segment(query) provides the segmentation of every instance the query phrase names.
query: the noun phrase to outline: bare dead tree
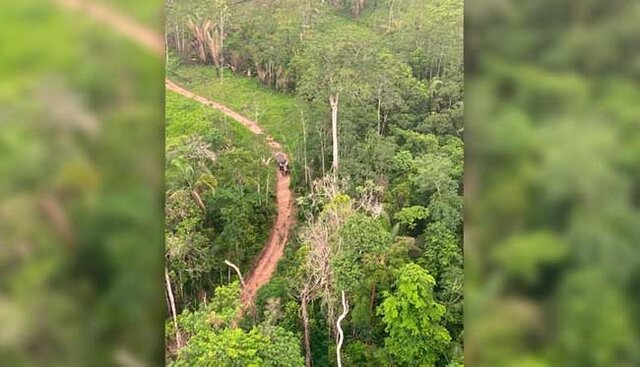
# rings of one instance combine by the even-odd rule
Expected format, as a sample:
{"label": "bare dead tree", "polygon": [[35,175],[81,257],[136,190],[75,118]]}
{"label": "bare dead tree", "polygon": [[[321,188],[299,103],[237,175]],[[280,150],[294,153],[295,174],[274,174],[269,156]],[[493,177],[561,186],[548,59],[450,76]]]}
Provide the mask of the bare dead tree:
{"label": "bare dead tree", "polygon": [[301,314],[304,338],[303,343],[305,351],[305,367],[312,367],[310,340],[308,305],[314,298],[319,297],[322,301],[322,305],[329,320],[334,318],[332,294],[332,286],[330,268],[330,252],[328,243],[330,235],[329,229],[327,223],[321,220],[314,220],[310,217],[308,227],[301,234],[301,240],[309,249],[302,270],[301,268],[302,278],[300,286],[299,297],[301,304]]}
{"label": "bare dead tree", "polygon": [[224,79],[224,75],[223,71],[224,65],[224,56],[223,49],[225,33],[224,32],[227,7],[225,1],[220,1],[218,5],[222,8],[219,11],[219,56],[220,78],[220,82],[223,83]]}
{"label": "bare dead tree", "polygon": [[360,188],[359,195],[357,199],[354,203],[356,210],[360,210],[368,213],[376,218],[380,216],[384,210],[382,200],[384,193],[384,187],[380,185],[377,185],[372,182],[370,183],[366,183],[364,187]]}
{"label": "bare dead tree", "polygon": [[333,94],[331,94],[329,99],[331,108],[332,134],[332,152],[333,156],[332,167],[334,175],[337,176],[338,168],[339,164],[338,149],[338,118],[339,96],[338,92]]}
{"label": "bare dead tree", "polygon": [[388,23],[387,28],[387,32],[391,32],[393,29],[395,21],[394,14],[394,10],[395,0],[390,0],[389,3]]}
{"label": "bare dead tree", "polygon": [[[300,241],[307,249],[297,281],[298,297],[301,303],[301,316],[304,335],[305,365],[309,367],[312,365],[309,330],[309,315],[308,306],[311,301],[318,299],[325,314],[327,324],[332,334],[336,335],[338,346],[337,350],[339,365],[341,365],[340,352],[344,337],[341,323],[349,312],[349,306],[344,291],[342,291],[342,313],[336,317],[336,308],[341,304],[332,274],[331,261],[333,256],[341,251],[342,241],[335,234],[338,230],[355,211],[356,206],[361,209],[377,210],[378,197],[381,193],[381,188],[373,185],[363,192],[361,202],[354,200],[340,200],[346,186],[346,180],[337,180],[329,175],[311,182],[312,193],[310,196],[313,201],[328,201],[333,205],[326,205],[324,211],[315,217],[308,217],[306,226],[300,233]],[[371,292],[375,298],[375,289]]]}
{"label": "bare dead tree", "polygon": [[176,332],[176,339],[177,347],[180,348],[182,343],[177,321],[177,315],[174,296],[171,285],[169,274],[167,269],[165,266],[165,279],[167,292],[169,299],[172,317],[174,325]]}
{"label": "bare dead tree", "polygon": [[309,321],[308,310],[309,295],[306,291],[301,296],[301,310],[303,325],[303,341],[305,353],[305,367],[311,367],[312,365],[311,351],[310,340]]}
{"label": "bare dead tree", "polygon": [[[301,315],[303,327],[303,342],[305,353],[305,367],[311,367],[312,365],[310,339],[309,316],[308,309],[308,305],[315,295],[318,289],[320,279],[316,278],[305,278],[302,284],[302,288],[300,291],[299,296],[301,303]],[[303,271],[305,275],[309,272]]]}
{"label": "bare dead tree", "polygon": [[311,177],[310,170],[308,165],[307,154],[307,143],[306,126],[304,116],[304,112],[300,109],[302,127],[303,133],[303,141],[304,163],[304,171],[305,185],[308,185],[309,182]]}
{"label": "bare dead tree", "polygon": [[338,367],[342,367],[341,358],[341,349],[344,339],[344,333],[341,326],[341,323],[347,315],[349,310],[349,306],[345,296],[345,291],[342,289],[341,294],[342,304],[343,310],[342,314],[338,317],[336,325],[337,327],[338,333],[337,350],[336,348],[337,363]]}
{"label": "bare dead tree", "polygon": [[305,269],[307,282],[315,285],[313,288],[314,292],[308,292],[320,297],[328,319],[333,321],[334,315],[333,298],[330,263],[330,254],[329,241],[331,230],[328,222],[321,219],[310,224],[301,235],[304,244],[309,244],[310,250],[307,256]]}
{"label": "bare dead tree", "polygon": [[[341,205],[337,205],[327,209],[316,218],[308,218],[308,223],[305,229],[300,234],[301,242],[309,248],[303,269],[304,277],[300,298],[306,313],[306,303],[313,298],[319,298],[326,317],[327,323],[333,331],[336,318],[336,293],[332,276],[331,262],[332,254],[340,247],[339,243],[331,245],[332,236],[354,210],[349,202]],[[337,182],[331,177],[325,177],[312,182],[312,197],[322,198],[333,200],[341,193],[342,182]],[[303,313],[303,323],[305,317]]]}
{"label": "bare dead tree", "polygon": [[367,5],[367,0],[355,0],[351,10],[352,17],[359,17]]}
{"label": "bare dead tree", "polygon": [[243,277],[241,273],[239,267],[227,260],[224,260],[225,264],[234,269],[238,276],[242,287],[244,289],[246,285]]}
{"label": "bare dead tree", "polygon": [[320,143],[321,155],[322,175],[324,176],[326,175],[325,160],[324,141],[324,137],[319,127],[316,128],[318,129],[316,129],[318,133]]}

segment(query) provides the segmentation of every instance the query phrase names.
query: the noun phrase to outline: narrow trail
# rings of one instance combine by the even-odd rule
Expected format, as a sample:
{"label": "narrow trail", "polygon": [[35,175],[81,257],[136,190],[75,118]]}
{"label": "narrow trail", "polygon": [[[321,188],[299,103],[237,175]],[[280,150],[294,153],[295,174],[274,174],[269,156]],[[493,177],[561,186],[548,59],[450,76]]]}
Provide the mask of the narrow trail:
{"label": "narrow trail", "polygon": [[[277,263],[283,255],[290,230],[294,224],[293,207],[293,196],[290,186],[290,176],[286,176],[277,170],[277,188],[276,193],[277,215],[268,240],[257,260],[253,268],[245,278],[245,286],[242,292],[242,312],[247,311],[254,303],[255,297],[259,288],[268,283],[277,267]],[[99,23],[103,24],[154,53],[160,55],[164,54],[163,36],[157,32],[129,17],[97,1],[87,0],[53,0],[60,6],[68,10],[81,13]],[[166,88],[198,102],[216,109],[247,127],[253,133],[257,135],[265,135],[263,130],[256,122],[245,117],[220,103],[212,101],[181,87],[169,79],[165,79]],[[267,143],[274,154],[281,150],[281,145],[269,136],[265,136]]]}
{"label": "narrow trail", "polygon": [[[247,310],[253,305],[258,290],[270,280],[277,267],[277,263],[283,255],[285,246],[288,240],[288,235],[294,223],[293,210],[293,195],[290,188],[290,176],[284,174],[277,170],[277,184],[276,195],[277,215],[268,240],[256,262],[254,267],[246,277],[242,295],[243,312]],[[243,116],[223,105],[196,94],[167,79],[165,82],[166,88],[177,93],[218,110],[242,124],[256,135],[264,135],[262,128],[254,121]],[[281,150],[281,145],[270,137],[266,136],[267,142],[274,154]]]}

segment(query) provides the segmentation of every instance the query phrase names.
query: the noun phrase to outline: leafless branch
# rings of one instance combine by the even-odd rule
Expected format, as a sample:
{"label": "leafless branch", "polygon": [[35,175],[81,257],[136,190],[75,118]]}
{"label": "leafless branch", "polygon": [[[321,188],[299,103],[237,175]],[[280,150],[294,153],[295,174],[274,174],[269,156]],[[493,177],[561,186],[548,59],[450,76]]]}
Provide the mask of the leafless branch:
{"label": "leafless branch", "polygon": [[224,260],[225,264],[234,269],[236,271],[243,289],[246,285],[243,277],[241,273],[239,267],[227,260]]}

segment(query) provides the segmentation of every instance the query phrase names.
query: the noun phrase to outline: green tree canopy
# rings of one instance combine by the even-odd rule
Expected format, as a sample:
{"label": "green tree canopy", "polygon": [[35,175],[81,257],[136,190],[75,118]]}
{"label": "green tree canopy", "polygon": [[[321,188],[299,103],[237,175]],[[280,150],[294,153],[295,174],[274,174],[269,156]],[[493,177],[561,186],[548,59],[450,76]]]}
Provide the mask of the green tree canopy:
{"label": "green tree canopy", "polygon": [[385,301],[378,307],[378,312],[386,325],[385,331],[389,334],[385,339],[385,353],[396,363],[406,366],[434,366],[445,350],[451,339],[449,333],[440,323],[445,311],[445,307],[434,299],[433,288],[435,284],[435,280],[426,270],[415,264],[411,263],[399,269],[396,274],[397,280],[393,292],[385,292]]}

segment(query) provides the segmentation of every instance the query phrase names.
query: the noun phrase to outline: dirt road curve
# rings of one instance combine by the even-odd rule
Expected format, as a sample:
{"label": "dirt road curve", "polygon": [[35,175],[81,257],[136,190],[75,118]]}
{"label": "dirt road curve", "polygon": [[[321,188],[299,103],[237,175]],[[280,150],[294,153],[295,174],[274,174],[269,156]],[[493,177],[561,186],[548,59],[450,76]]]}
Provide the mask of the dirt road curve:
{"label": "dirt road curve", "polygon": [[171,90],[200,103],[214,108],[221,111],[228,116],[239,122],[246,127],[253,133],[259,135],[263,135],[263,130],[253,121],[241,115],[221,104],[207,99],[201,96],[195,94],[186,89],[182,88],[172,81],[167,79],[165,82],[167,89]]}
{"label": "dirt road curve", "polygon": [[[290,187],[290,176],[285,176],[277,170],[277,188],[276,193],[277,215],[268,240],[261,253],[254,267],[246,278],[242,296],[243,309],[246,310],[253,305],[255,297],[259,288],[268,282],[277,268],[277,264],[284,252],[284,248],[288,240],[288,236],[294,221],[293,212],[293,197]],[[242,124],[255,134],[264,135],[263,131],[256,123],[221,104],[195,94],[188,90],[167,79],[165,82],[167,89],[171,90],[205,105],[209,106],[218,110]],[[267,135],[266,139],[274,154],[281,150],[280,144]]]}
{"label": "dirt road curve", "polygon": [[[242,294],[243,311],[247,309],[253,304],[258,289],[269,281],[276,269],[278,261],[282,257],[289,232],[294,222],[293,211],[293,197],[290,187],[290,177],[277,172],[277,189],[276,193],[277,209],[277,216],[268,241],[255,264],[254,268],[245,279],[246,284]],[[75,12],[79,12],[108,27],[112,30],[137,43],[160,56],[164,54],[163,35],[139,23],[135,20],[97,1],[85,0],[53,0],[61,7]],[[264,135],[263,130],[253,121],[243,116],[223,105],[195,94],[179,86],[170,80],[165,80],[166,88],[216,109],[242,124],[255,134]],[[274,153],[281,150],[281,145],[270,137],[266,136],[267,143]]]}
{"label": "dirt road curve", "polygon": [[267,243],[263,249],[254,268],[250,273],[246,281],[246,286],[243,290],[242,295],[242,303],[245,310],[253,305],[258,290],[269,281],[276,270],[278,262],[283,255],[285,246],[288,240],[288,236],[294,220],[292,194],[290,190],[290,176],[285,176],[278,171],[276,199],[277,203],[277,215]]}

